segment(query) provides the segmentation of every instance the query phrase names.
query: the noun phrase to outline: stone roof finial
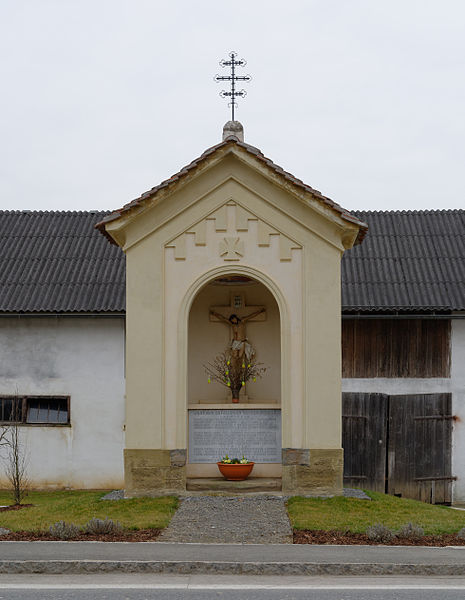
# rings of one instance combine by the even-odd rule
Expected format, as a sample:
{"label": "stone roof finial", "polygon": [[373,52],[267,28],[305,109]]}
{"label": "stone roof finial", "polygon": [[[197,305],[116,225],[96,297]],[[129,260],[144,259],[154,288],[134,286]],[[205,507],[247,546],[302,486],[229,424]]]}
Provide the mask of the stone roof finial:
{"label": "stone roof finial", "polygon": [[239,141],[244,142],[244,132],[243,125],[238,121],[228,121],[223,128],[223,142],[227,137],[232,136],[236,137]]}

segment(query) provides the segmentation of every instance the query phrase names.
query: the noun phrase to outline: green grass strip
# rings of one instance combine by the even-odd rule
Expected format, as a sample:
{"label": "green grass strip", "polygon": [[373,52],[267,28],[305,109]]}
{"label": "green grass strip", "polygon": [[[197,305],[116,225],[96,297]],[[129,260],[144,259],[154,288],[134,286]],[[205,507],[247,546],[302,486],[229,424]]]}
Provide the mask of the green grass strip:
{"label": "green grass strip", "polygon": [[373,499],[370,501],[351,498],[337,497],[325,499],[315,498],[291,497],[288,502],[288,510],[291,522],[294,528],[298,530],[333,530],[356,533],[364,533],[368,526],[381,523],[392,529],[397,529],[405,523],[411,522],[424,528],[426,534],[432,534],[455,533],[465,526],[465,511],[456,510],[443,506],[436,506],[409,499],[400,498],[370,491],[366,493]]}
{"label": "green grass strip", "polygon": [[[157,528],[166,528],[179,503],[175,497],[149,498],[140,498],[112,501],[102,501],[101,497],[106,493],[102,491],[54,491],[52,492],[32,492],[25,498],[24,503],[30,503],[34,506],[17,510],[0,512],[0,526],[15,531],[48,530],[50,525],[61,520],[74,523],[78,525],[83,525],[93,517],[108,518],[118,521],[125,527],[133,529]],[[6,492],[0,492],[0,505],[11,505],[11,495]]]}

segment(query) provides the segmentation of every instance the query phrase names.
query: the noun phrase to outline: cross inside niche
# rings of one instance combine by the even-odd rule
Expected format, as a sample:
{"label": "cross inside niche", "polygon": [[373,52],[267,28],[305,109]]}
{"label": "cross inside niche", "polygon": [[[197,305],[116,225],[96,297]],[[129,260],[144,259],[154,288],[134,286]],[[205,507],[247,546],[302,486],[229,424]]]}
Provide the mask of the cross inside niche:
{"label": "cross inside niche", "polygon": [[215,322],[222,322],[230,327],[230,332],[231,340],[244,341],[247,339],[246,330],[246,323],[257,321],[266,321],[266,310],[264,306],[247,306],[245,303],[245,298],[244,294],[238,293],[231,293],[230,306],[215,306],[210,308],[210,321]]}
{"label": "cross inside niche", "polygon": [[256,312],[261,311],[254,317],[250,318],[250,321],[266,321],[266,311],[264,306],[254,306],[246,305],[244,293],[231,293],[230,304],[226,306],[215,306],[210,308],[210,321],[214,322],[218,322],[221,320],[213,314],[214,312],[229,320],[229,319],[233,314],[237,315],[240,319],[246,318],[247,316]]}

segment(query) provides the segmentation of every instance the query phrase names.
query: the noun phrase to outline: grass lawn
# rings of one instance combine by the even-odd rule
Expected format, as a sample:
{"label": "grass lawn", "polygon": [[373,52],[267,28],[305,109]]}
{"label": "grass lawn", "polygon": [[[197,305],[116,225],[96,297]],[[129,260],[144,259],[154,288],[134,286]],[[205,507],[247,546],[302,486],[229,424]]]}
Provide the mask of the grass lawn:
{"label": "grass lawn", "polygon": [[427,534],[455,533],[465,526],[465,512],[451,509],[447,507],[430,505],[418,501],[400,498],[370,491],[366,493],[373,499],[371,501],[340,497],[326,499],[295,497],[288,499],[288,510],[293,527],[298,530],[330,530],[345,531],[355,533],[364,533],[367,527],[376,523],[381,523],[392,529],[397,529],[404,524],[410,522],[422,526]]}
{"label": "grass lawn", "polygon": [[[108,517],[119,522],[124,526],[131,529],[162,528],[167,526],[177,507],[178,501],[173,497],[153,498],[140,498],[112,501],[100,501],[105,492],[101,491],[71,491],[31,492],[22,502],[26,504],[30,503],[34,506],[17,510],[0,512],[0,526],[14,531],[25,530],[48,530],[50,525],[61,520],[82,525],[94,517],[103,518]],[[0,491],[0,505],[11,505],[11,493]]]}

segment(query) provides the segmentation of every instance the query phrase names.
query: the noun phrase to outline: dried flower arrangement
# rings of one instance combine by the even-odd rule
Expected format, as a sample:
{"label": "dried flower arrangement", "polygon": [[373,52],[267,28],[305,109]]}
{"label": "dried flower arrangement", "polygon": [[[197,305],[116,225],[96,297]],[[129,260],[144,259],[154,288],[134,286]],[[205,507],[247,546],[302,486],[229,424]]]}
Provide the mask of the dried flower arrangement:
{"label": "dried flower arrangement", "polygon": [[229,388],[232,394],[232,402],[239,402],[239,395],[242,387],[244,387],[247,381],[251,381],[255,382],[257,378],[261,378],[264,374],[266,370],[262,363],[256,361],[255,351],[249,355],[249,359],[245,356],[237,356],[237,352],[231,348],[216,357],[213,362],[204,366],[208,379],[208,383],[215,381]]}

